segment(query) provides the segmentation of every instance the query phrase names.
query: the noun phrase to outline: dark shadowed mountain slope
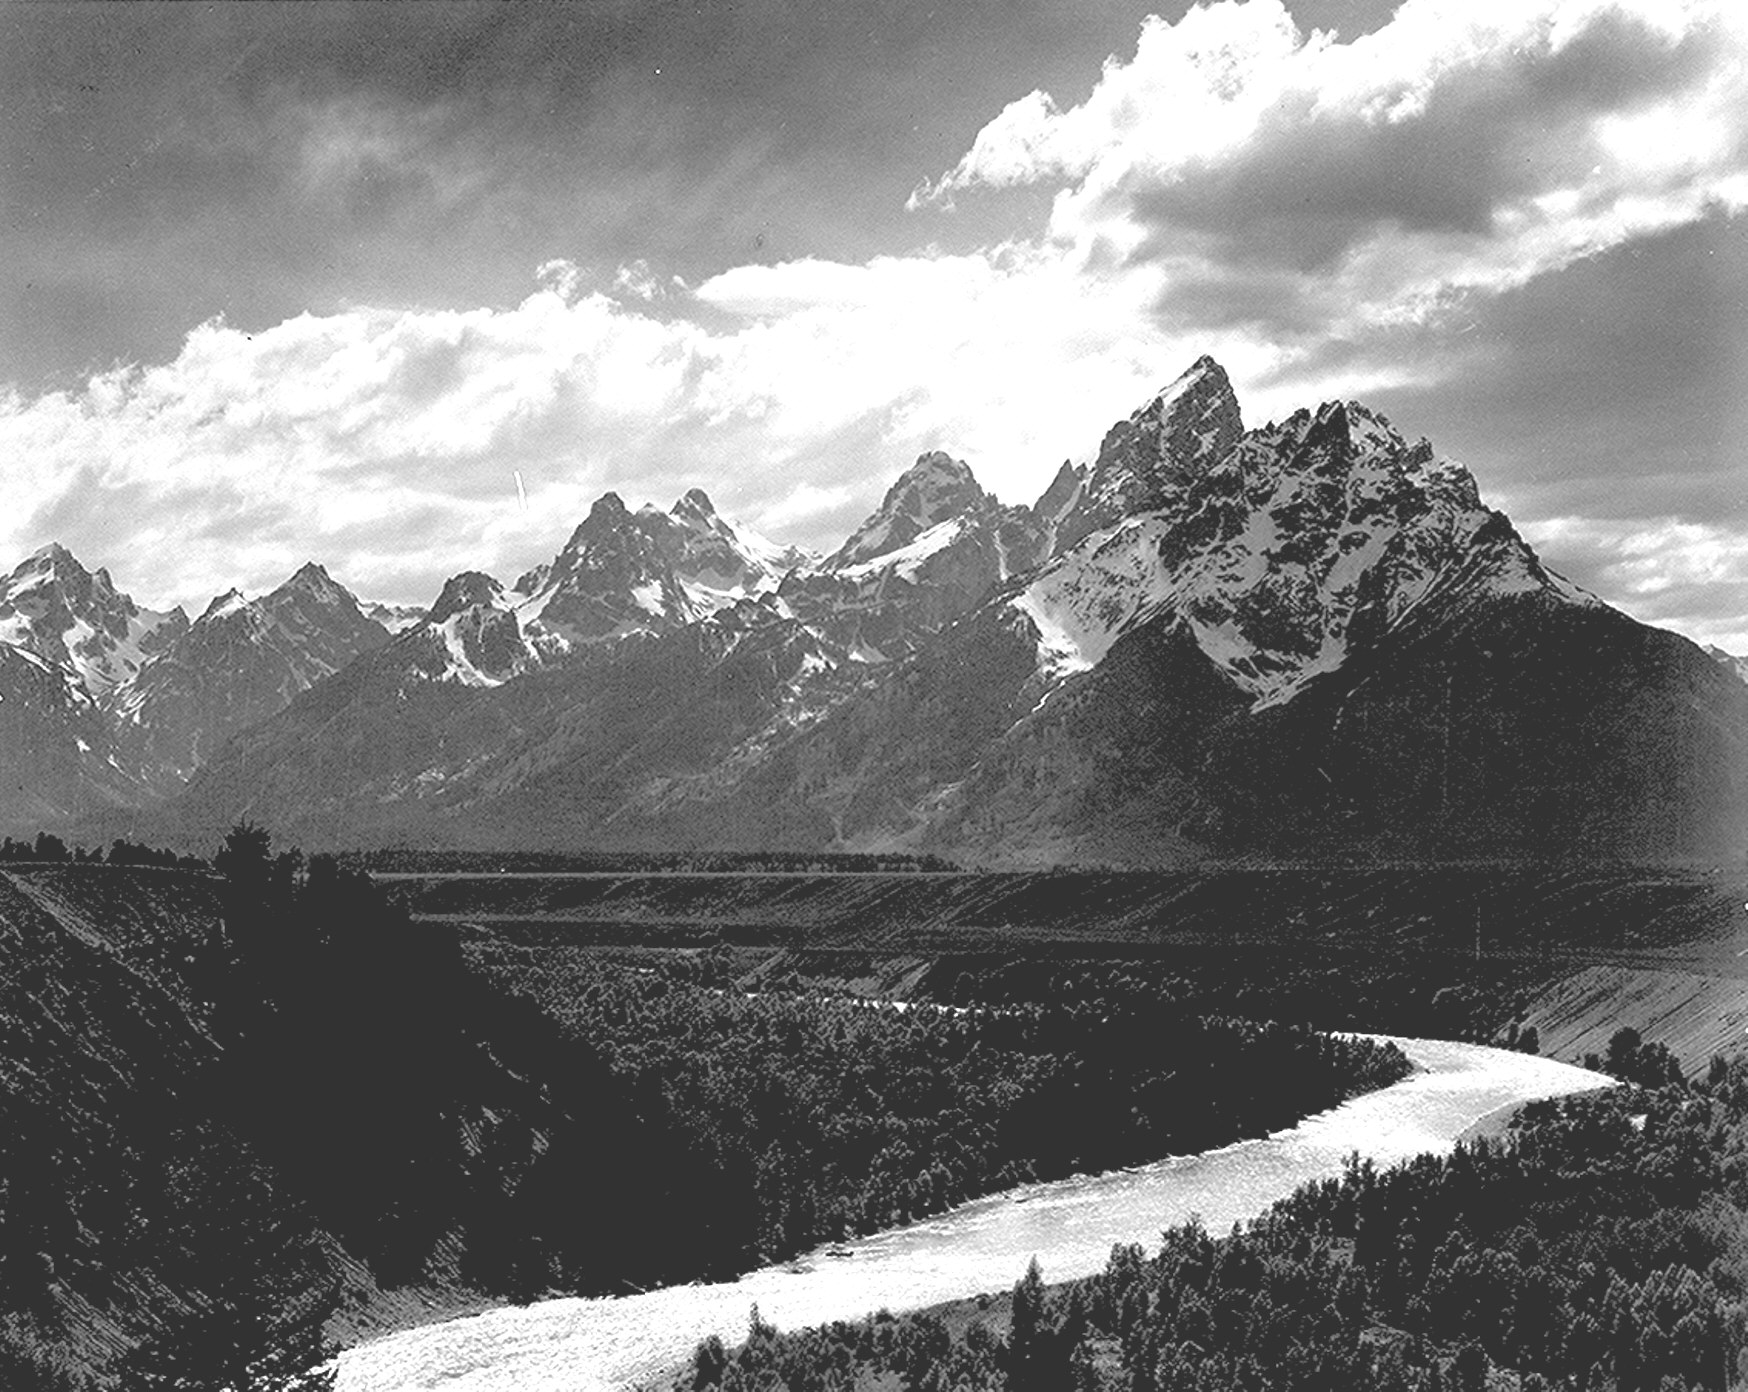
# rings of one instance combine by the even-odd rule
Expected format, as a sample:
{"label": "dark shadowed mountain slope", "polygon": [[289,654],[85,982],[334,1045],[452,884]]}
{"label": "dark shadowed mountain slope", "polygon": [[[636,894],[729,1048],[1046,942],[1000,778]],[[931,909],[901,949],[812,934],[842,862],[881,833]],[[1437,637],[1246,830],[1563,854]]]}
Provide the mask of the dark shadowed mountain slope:
{"label": "dark shadowed mountain slope", "polygon": [[161,797],[179,789],[197,766],[211,759],[229,737],[281,709],[301,691],[388,640],[387,629],[361,611],[355,597],[312,562],[268,594],[252,601],[235,590],[214,599],[205,612],[144,666],[115,700],[121,762]]}
{"label": "dark shadowed mountain slope", "polygon": [[57,824],[99,808],[135,805],[145,790],[114,762],[109,724],[93,698],[71,674],[27,649],[0,644],[0,827],[26,831]]}
{"label": "dark shadowed mountain slope", "polygon": [[409,631],[298,698],[285,711],[236,739],[224,758],[199,773],[171,810],[181,834],[197,840],[245,815],[311,845],[413,842],[498,845],[563,843],[575,837],[611,835],[605,827],[630,801],[672,798],[692,781],[733,783],[740,765],[758,763],[767,744],[815,717],[863,674],[767,597],[736,604],[692,625],[578,654],[498,683],[448,680],[442,620]]}

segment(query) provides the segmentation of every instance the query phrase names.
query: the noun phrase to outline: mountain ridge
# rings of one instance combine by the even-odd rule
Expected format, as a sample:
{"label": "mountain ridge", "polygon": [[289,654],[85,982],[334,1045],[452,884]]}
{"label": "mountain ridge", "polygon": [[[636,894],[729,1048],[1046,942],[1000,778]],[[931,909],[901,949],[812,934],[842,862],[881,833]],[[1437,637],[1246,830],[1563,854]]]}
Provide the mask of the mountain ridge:
{"label": "mountain ridge", "polygon": [[[388,629],[313,563],[258,602],[225,595],[93,708],[129,718],[114,755],[80,735],[105,770],[87,805],[146,809],[170,826],[208,837],[243,815],[329,845],[348,838],[657,848],[918,849],[980,863],[1038,865],[1059,858],[1178,864],[1219,856],[1424,854],[1511,854],[1508,837],[1477,831],[1489,818],[1547,854],[1715,855],[1730,846],[1722,825],[1748,802],[1748,684],[1689,642],[1636,624],[1548,569],[1464,469],[1358,401],[1332,401],[1247,430],[1226,372],[1204,357],[1105,433],[1089,464],[1065,463],[1030,508],[1000,503],[961,459],[930,450],[896,476],[874,511],[827,557],[800,557],[721,517],[701,488],[664,510],[603,494],[553,557],[509,584],[476,570],[453,575],[430,608]],[[199,644],[223,624],[254,634],[253,677],[226,677],[227,707],[192,699]],[[1514,773],[1451,725],[1451,651],[1494,683],[1471,694],[1472,723],[1522,755]],[[1618,778],[1574,732],[1605,710],[1636,712],[1667,744],[1622,741]],[[1521,769],[1615,808],[1602,818],[1555,814]],[[1635,785],[1679,812],[1667,836],[1619,805]],[[1444,792],[1428,803],[1423,769],[1437,765]],[[1390,815],[1421,819],[1423,835],[1388,826]],[[1689,721],[1677,691],[1706,713]]]}

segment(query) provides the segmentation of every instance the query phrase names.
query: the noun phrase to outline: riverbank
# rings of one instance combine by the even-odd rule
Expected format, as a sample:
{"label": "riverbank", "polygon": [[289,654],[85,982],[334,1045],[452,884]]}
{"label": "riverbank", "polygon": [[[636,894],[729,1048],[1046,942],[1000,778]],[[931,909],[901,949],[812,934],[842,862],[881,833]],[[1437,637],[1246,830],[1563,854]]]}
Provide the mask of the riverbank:
{"label": "riverbank", "polygon": [[1389,1088],[1368,1094],[1269,1137],[1104,1175],[1080,1177],[988,1197],[928,1221],[844,1244],[848,1258],[817,1251],[802,1262],[762,1270],[730,1283],[673,1287],[619,1299],[564,1299],[500,1310],[400,1333],[349,1350],[340,1356],[337,1392],[403,1392],[441,1387],[448,1392],[604,1392],[658,1381],[713,1332],[731,1344],[743,1337],[755,1303],[764,1319],[788,1328],[859,1317],[880,1308],[913,1309],[1010,1288],[1034,1255],[1052,1282],[1093,1274],[1118,1242],[1156,1246],[1161,1230],[1198,1215],[1212,1232],[1254,1217],[1304,1183],[1336,1174],[1354,1150],[1383,1166],[1428,1151],[1447,1152],[1476,1121],[1524,1102],[1608,1086],[1607,1078],[1543,1058],[1442,1041],[1395,1039],[1420,1071]]}

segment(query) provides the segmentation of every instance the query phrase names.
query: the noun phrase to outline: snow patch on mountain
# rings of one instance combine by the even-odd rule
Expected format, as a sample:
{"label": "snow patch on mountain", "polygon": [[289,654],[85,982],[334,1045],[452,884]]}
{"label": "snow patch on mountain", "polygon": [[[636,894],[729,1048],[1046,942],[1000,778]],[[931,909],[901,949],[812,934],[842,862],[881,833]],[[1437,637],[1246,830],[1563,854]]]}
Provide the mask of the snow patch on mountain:
{"label": "snow patch on mountain", "polygon": [[531,651],[549,659],[639,633],[654,634],[695,623],[740,602],[772,591],[803,553],[780,547],[720,516],[702,489],[691,489],[666,512],[649,504],[630,512],[616,493],[603,494],[554,559],[522,575],[510,593]]}
{"label": "snow patch on mountain", "polygon": [[426,617],[428,610],[422,606],[376,601],[361,601],[360,606],[365,615],[380,625],[391,634],[400,634],[417,625]]}
{"label": "snow patch on mountain", "polygon": [[864,578],[880,572],[890,571],[913,581],[923,561],[948,547],[966,531],[966,520],[961,517],[953,517],[927,528],[907,544],[879,554],[875,559],[852,565],[836,567],[835,574],[850,579]]}
{"label": "snow patch on mountain", "polygon": [[0,642],[30,651],[72,674],[90,696],[102,699],[127,686],[151,657],[187,627],[187,617],[180,608],[164,611],[147,610],[116,589],[106,569],[90,572],[63,546],[51,543],[35,552],[0,582]]}

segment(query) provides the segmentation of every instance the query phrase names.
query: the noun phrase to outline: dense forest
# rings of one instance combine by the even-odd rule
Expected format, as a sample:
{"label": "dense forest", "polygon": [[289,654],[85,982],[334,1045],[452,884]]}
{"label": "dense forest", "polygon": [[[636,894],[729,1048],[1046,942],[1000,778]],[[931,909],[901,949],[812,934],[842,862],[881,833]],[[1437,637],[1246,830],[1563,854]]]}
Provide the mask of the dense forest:
{"label": "dense forest", "polygon": [[1298,1021],[1329,1030],[1351,1030],[1488,1042],[1509,1029],[1516,1013],[1546,976],[1539,964],[1509,957],[1473,962],[1464,953],[1380,950],[1377,946],[1315,941],[1266,951],[1180,950],[1148,958],[1071,959],[1059,953],[936,962],[916,986],[919,996],[943,1003],[1009,1004],[1074,999],[1123,1010],[1151,1009],[1175,1012],[1227,1011],[1251,1018]]}
{"label": "dense forest", "polygon": [[1263,1218],[1219,1241],[1194,1224],[1169,1231],[1152,1257],[1137,1246],[1115,1248],[1103,1275],[1048,1291],[1034,1265],[1002,1310],[956,1322],[927,1312],[783,1334],[756,1320],[745,1344],[730,1353],[715,1340],[700,1346],[683,1387],[815,1391],[901,1384],[921,1391],[1070,1388],[1080,1392],[1206,1392],[1326,1389],[1330,1392],[1478,1392],[1485,1387],[1588,1392],[1690,1392],[1735,1386],[1748,1340],[1748,1067],[1718,1059],[1705,1077],[1688,1084],[1667,1068],[1667,1056],[1621,1030],[1603,1061],[1633,1084],[1524,1109],[1506,1136],[1379,1172],[1355,1160],[1342,1178],[1306,1187]]}
{"label": "dense forest", "polygon": [[369,1290],[419,1284],[518,1300],[556,1292],[601,1293],[742,1270],[841,1234],[885,1227],[1023,1180],[1134,1162],[1266,1131],[1402,1075],[1407,1063],[1396,1049],[1243,1018],[1097,1003],[897,1010],[810,992],[738,990],[724,952],[682,955],[655,968],[592,961],[562,978],[455,930],[414,924],[365,877],[327,857],[275,852],[264,830],[238,827],[202,875],[152,866],[127,872],[218,898],[214,930],[105,942],[88,919],[73,933],[38,904],[44,874],[91,877],[112,897],[128,888],[108,867],[21,868],[0,879],[8,975],[0,981],[0,1384],[41,1388],[319,1387],[328,1317]]}

